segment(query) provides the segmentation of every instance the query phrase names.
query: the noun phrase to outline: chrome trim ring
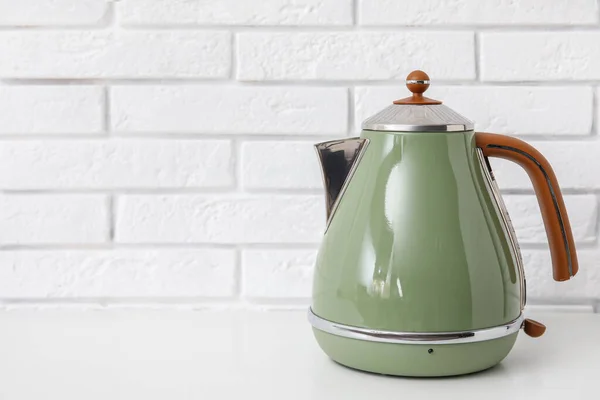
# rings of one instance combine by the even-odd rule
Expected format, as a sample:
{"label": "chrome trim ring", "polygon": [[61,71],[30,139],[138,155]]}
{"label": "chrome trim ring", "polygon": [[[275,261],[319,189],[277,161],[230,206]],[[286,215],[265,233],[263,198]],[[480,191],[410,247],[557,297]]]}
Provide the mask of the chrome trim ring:
{"label": "chrome trim ring", "polygon": [[428,125],[412,125],[390,124],[370,124],[366,123],[362,125],[362,130],[383,131],[412,132],[457,132],[470,131],[474,129],[473,124],[450,124]]}
{"label": "chrome trim ring", "polygon": [[429,85],[430,84],[430,80],[416,80],[412,79],[410,80],[406,80],[406,84],[425,84]]}
{"label": "chrome trim ring", "polygon": [[468,331],[450,332],[405,332],[374,330],[366,328],[350,326],[333,322],[322,318],[318,316],[309,307],[308,316],[308,320],[314,328],[333,335],[354,339],[376,342],[399,344],[454,344],[471,343],[498,339],[512,334],[518,332],[522,326],[524,319],[524,315],[520,314],[518,318],[506,324],[493,327]]}

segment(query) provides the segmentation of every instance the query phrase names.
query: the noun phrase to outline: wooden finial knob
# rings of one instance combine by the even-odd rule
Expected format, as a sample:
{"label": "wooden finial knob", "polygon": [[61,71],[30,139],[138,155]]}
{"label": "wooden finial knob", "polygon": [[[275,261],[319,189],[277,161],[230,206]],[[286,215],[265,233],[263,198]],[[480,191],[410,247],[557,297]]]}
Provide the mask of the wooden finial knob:
{"label": "wooden finial knob", "polygon": [[425,105],[432,105],[441,104],[442,102],[437,100],[431,99],[423,96],[423,94],[428,88],[430,84],[430,78],[426,73],[420,70],[414,70],[406,77],[406,86],[412,93],[412,97],[410,97],[394,101],[394,104],[402,104]]}
{"label": "wooden finial knob", "polygon": [[424,72],[420,70],[415,70],[408,75],[406,79],[406,85],[409,90],[413,93],[417,93],[421,94],[425,92],[428,88],[430,84],[430,79],[428,75]]}

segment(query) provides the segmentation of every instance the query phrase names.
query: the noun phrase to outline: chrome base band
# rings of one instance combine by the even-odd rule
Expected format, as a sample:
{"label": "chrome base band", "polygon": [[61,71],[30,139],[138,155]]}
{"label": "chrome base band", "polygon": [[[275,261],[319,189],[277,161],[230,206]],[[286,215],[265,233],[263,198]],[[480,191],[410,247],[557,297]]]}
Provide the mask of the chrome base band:
{"label": "chrome base band", "polygon": [[470,343],[491,340],[501,338],[512,334],[518,331],[522,326],[524,319],[523,313],[516,319],[506,324],[493,327],[468,331],[450,332],[403,332],[375,330],[366,328],[349,326],[333,322],[322,318],[318,316],[309,308],[308,315],[308,319],[313,327],[324,332],[343,337],[354,339],[378,342],[400,344],[453,344]]}

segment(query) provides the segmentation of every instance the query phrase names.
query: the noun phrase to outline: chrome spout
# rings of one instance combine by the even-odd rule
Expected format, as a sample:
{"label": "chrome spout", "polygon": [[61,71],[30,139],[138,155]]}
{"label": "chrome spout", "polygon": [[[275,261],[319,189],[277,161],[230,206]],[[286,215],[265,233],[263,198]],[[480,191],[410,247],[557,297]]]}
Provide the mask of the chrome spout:
{"label": "chrome spout", "polygon": [[316,144],[315,148],[319,157],[325,189],[327,221],[329,222],[338,203],[342,196],[346,186],[358,164],[359,160],[367,146],[369,140],[356,137],[346,139],[330,141]]}

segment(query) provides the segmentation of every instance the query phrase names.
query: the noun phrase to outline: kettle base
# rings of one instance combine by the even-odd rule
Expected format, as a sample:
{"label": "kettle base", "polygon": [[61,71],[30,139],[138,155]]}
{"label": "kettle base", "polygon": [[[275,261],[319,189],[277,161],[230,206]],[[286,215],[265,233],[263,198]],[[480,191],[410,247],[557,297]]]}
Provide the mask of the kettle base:
{"label": "kettle base", "polygon": [[454,344],[399,344],[375,342],[348,338],[335,335],[313,328],[314,335],[321,349],[331,358],[340,364],[356,369],[380,374],[416,377],[437,377],[467,374],[488,369],[501,362],[508,354],[514,345],[518,332],[496,339],[472,343]]}

